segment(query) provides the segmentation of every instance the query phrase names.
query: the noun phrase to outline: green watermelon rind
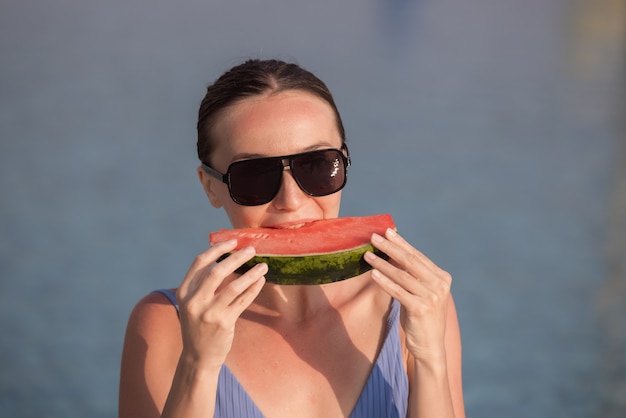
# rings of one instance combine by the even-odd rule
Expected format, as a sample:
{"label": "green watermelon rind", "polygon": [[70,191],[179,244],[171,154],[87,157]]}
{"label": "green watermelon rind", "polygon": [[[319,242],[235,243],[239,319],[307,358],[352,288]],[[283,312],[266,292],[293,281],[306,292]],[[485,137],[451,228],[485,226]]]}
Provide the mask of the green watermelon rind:
{"label": "green watermelon rind", "polygon": [[388,260],[386,255],[369,244],[361,246],[349,249],[330,253],[297,256],[291,255],[287,256],[273,255],[257,255],[236,270],[237,274],[243,274],[257,264],[264,262],[268,264],[268,271],[265,276],[267,282],[282,285],[316,285],[332,283],[348,279],[364,273],[373,268],[362,258],[366,251],[370,251]]}

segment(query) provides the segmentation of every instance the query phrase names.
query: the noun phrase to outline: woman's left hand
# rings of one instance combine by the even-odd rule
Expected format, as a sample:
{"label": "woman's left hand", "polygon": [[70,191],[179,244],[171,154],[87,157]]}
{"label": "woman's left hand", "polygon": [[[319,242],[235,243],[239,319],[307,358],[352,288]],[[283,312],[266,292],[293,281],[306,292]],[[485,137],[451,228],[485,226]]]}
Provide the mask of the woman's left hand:
{"label": "woman's left hand", "polygon": [[365,260],[372,266],[371,277],[377,283],[392,297],[399,301],[404,309],[403,326],[406,336],[406,347],[416,360],[441,363],[446,361],[445,342],[446,323],[452,278],[449,273],[441,269],[393,230],[388,229],[384,237],[373,233],[372,243],[375,247],[390,257],[390,261],[386,261],[370,252],[366,253]]}

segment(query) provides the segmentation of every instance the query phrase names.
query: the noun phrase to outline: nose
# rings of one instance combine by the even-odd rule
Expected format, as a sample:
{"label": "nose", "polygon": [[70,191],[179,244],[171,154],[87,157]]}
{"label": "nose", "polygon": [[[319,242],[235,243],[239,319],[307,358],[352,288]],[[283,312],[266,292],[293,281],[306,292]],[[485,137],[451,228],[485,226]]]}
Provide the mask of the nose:
{"label": "nose", "polygon": [[303,192],[292,175],[288,162],[284,165],[284,169],[281,181],[281,185],[277,195],[272,202],[275,207],[280,210],[291,211],[296,210],[302,206],[309,196]]}

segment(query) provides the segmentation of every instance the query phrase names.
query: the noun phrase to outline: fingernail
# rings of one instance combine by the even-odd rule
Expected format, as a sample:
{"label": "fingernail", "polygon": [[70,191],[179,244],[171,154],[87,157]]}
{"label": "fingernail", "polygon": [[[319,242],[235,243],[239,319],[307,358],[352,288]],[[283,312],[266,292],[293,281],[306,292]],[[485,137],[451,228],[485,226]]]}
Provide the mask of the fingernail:
{"label": "fingernail", "polygon": [[384,242],[384,241],[383,237],[376,233],[373,233],[372,236],[372,242],[378,244]]}
{"label": "fingernail", "polygon": [[251,255],[255,253],[255,251],[254,247],[250,246],[248,246],[242,249],[242,250],[245,254],[249,254]]}
{"label": "fingernail", "polygon": [[364,255],[365,260],[368,261],[372,261],[376,259],[376,256],[370,251],[366,251]]}
{"label": "fingernail", "polygon": [[234,246],[237,244],[237,240],[235,239],[229,239],[229,240],[218,242],[211,245],[215,245],[232,246]]}
{"label": "fingernail", "polygon": [[386,232],[386,236],[390,238],[393,238],[397,236],[397,232],[393,229],[391,228],[387,228]]}
{"label": "fingernail", "polygon": [[264,274],[267,273],[268,269],[268,265],[265,263],[260,263],[256,265],[256,268],[260,274]]}

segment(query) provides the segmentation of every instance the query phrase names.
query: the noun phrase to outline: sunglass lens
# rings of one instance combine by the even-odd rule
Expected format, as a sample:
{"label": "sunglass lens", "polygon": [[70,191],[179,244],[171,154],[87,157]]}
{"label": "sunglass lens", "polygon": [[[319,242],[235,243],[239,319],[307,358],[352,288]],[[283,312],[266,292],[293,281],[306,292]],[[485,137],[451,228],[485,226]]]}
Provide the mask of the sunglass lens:
{"label": "sunglass lens", "polygon": [[292,169],[294,176],[304,191],[313,196],[323,196],[334,193],[341,189],[345,184],[345,164],[342,153],[336,150],[324,150],[303,154],[293,159]]}
{"label": "sunglass lens", "polygon": [[270,202],[276,195],[280,186],[283,167],[280,159],[264,159],[253,159],[240,161],[232,164],[229,168],[230,193],[234,201],[243,205],[261,205]]}

